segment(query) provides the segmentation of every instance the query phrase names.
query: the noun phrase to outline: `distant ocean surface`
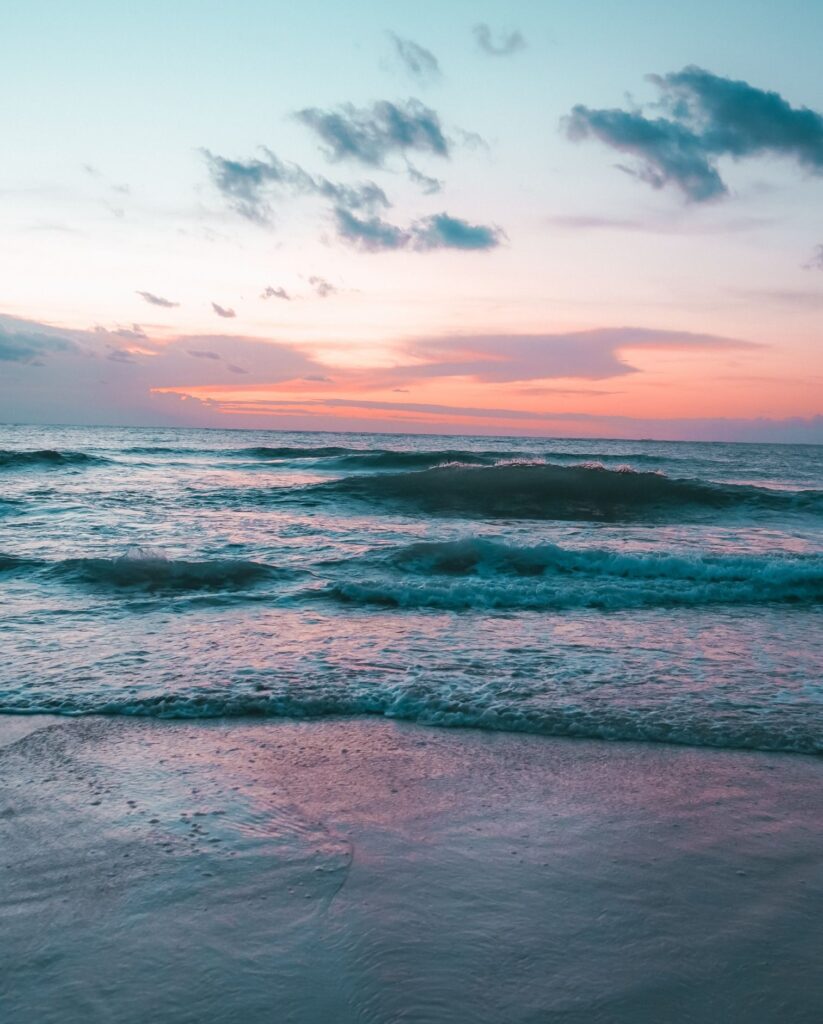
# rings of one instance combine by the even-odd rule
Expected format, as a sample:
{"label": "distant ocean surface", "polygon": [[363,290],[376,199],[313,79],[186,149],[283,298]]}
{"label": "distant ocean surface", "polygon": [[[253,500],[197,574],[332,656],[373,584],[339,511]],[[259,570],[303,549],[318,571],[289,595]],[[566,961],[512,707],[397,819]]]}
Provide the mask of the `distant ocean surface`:
{"label": "distant ocean surface", "polygon": [[0,713],[138,714],[161,717],[381,715],[432,724],[574,736],[823,753],[823,447],[809,446],[150,429],[0,427]]}

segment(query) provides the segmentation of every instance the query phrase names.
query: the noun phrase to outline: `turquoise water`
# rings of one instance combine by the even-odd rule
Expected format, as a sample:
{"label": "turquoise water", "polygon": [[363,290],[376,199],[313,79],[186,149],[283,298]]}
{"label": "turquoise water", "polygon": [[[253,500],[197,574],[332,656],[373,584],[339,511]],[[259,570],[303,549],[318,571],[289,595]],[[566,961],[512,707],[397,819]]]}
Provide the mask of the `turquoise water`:
{"label": "turquoise water", "polygon": [[810,752],[823,751],[823,447],[800,446],[147,429],[0,427],[0,712],[177,716],[279,715],[384,715],[429,723],[578,736]]}

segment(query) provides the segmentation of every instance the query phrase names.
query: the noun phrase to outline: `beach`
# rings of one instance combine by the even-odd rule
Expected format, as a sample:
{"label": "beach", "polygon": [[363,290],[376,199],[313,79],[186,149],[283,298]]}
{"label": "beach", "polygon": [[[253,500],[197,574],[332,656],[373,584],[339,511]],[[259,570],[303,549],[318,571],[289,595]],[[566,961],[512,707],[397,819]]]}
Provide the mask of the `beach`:
{"label": "beach", "polygon": [[823,936],[823,765],[818,758],[772,753],[564,739],[458,729],[435,729],[381,719],[171,721],[99,717],[0,717],[0,844],[2,851],[3,1018],[6,1024],[265,1021],[322,1022],[635,1022],[817,1022],[823,991],[817,956]]}

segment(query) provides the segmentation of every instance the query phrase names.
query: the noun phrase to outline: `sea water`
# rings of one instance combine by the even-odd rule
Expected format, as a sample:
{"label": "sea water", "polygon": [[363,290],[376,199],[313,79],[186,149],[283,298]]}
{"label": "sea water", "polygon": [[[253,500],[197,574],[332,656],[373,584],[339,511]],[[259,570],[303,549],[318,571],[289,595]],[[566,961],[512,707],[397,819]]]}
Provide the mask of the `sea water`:
{"label": "sea water", "polygon": [[0,427],[0,713],[110,714],[171,717],[380,715],[438,725],[600,738],[818,753],[823,750],[823,446],[164,429],[160,428]]}

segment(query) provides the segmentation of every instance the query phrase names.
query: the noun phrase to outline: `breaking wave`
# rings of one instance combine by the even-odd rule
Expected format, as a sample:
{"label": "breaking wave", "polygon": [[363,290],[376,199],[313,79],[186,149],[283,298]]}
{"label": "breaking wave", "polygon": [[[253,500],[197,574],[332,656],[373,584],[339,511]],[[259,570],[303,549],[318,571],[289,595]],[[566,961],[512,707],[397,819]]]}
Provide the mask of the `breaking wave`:
{"label": "breaking wave", "polygon": [[659,554],[632,554],[596,549],[568,549],[550,544],[522,548],[487,539],[469,539],[459,541],[415,544],[385,556],[382,563],[396,572],[376,578],[338,580],[315,594],[343,602],[387,607],[450,610],[517,610],[550,611],[584,608],[612,611],[642,608],[780,603],[811,604],[823,601],[823,557],[774,557],[710,556],[688,557]]}
{"label": "breaking wave", "polygon": [[96,456],[81,452],[44,449],[42,450],[0,450],[0,469],[31,468],[60,468],[69,466],[105,463],[111,461],[101,456]]}

